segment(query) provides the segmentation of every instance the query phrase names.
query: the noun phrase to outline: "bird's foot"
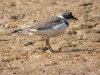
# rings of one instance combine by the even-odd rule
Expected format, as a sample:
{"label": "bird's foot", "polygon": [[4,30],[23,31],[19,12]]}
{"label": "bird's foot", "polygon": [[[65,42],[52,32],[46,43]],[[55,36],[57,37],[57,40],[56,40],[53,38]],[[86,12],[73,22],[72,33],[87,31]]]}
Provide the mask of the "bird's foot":
{"label": "bird's foot", "polygon": [[59,49],[55,50],[51,49],[53,48],[43,47],[43,51],[49,53],[58,53],[62,50]]}

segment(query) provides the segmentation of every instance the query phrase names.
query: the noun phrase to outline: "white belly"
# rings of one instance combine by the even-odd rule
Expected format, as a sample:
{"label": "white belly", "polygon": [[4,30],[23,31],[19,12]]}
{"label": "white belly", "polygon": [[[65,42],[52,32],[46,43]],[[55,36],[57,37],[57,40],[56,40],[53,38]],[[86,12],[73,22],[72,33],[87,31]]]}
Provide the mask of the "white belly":
{"label": "white belly", "polygon": [[64,24],[59,27],[60,28],[54,29],[48,29],[36,31],[35,34],[41,36],[46,37],[50,38],[48,37],[52,37],[60,35],[64,33],[67,27],[67,26],[64,22]]}

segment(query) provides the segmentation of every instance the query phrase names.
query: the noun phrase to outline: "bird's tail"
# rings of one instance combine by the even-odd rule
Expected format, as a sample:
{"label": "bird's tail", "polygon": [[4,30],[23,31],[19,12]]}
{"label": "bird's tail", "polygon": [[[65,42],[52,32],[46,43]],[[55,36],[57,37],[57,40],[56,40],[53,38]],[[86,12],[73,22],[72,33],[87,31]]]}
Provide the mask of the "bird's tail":
{"label": "bird's tail", "polygon": [[11,31],[7,33],[7,35],[11,35],[15,33],[22,32],[24,30],[20,29],[15,29],[17,30],[11,30]]}
{"label": "bird's tail", "polygon": [[23,28],[21,29],[17,29],[12,31],[10,34],[18,33],[27,34],[29,33],[29,29],[27,28]]}
{"label": "bird's tail", "polygon": [[13,31],[12,30],[11,34],[15,33],[23,31],[21,30],[23,29],[18,29]]}

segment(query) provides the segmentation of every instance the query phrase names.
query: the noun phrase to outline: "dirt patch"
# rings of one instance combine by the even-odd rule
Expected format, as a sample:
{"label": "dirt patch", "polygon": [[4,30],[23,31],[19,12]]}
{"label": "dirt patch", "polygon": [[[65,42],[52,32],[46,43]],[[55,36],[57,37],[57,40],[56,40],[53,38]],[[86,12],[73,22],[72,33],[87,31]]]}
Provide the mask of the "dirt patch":
{"label": "dirt patch", "polygon": [[[0,0],[0,75],[100,75],[100,5],[100,0],[50,0]],[[73,12],[73,13],[79,20],[75,22],[70,23],[69,27],[66,31],[65,34],[57,37],[51,38],[50,41],[51,44],[54,49],[59,49],[62,51],[58,53],[54,53],[44,52],[43,49],[45,49],[45,40],[38,36],[32,35],[33,36],[28,35],[14,34],[10,35],[6,34],[12,31],[12,30],[17,29],[24,26],[41,21],[41,20],[46,19],[52,16],[60,14],[60,13],[65,10],[68,9]]]}

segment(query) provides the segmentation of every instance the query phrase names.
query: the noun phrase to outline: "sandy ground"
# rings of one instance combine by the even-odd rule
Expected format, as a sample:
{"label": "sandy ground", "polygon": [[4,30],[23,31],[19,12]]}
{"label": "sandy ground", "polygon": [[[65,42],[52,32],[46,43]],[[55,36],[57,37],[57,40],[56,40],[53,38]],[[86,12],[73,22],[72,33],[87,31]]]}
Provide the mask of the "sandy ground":
{"label": "sandy ground", "polygon": [[[0,0],[0,75],[100,75],[100,0]],[[73,12],[73,13],[79,20],[70,23],[69,27],[63,35],[56,37],[50,39],[50,42],[54,50],[61,50],[61,52],[57,53],[43,52],[45,51],[42,51],[46,49],[45,44],[45,40],[38,36],[32,35],[33,36],[28,35],[14,34],[10,35],[6,34],[12,31],[12,30],[20,28],[26,25],[27,25],[41,21],[41,20],[49,18],[51,16],[58,15],[58,14],[67,9],[68,9]]]}

